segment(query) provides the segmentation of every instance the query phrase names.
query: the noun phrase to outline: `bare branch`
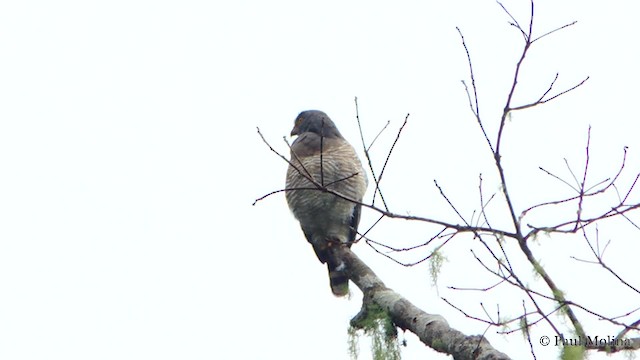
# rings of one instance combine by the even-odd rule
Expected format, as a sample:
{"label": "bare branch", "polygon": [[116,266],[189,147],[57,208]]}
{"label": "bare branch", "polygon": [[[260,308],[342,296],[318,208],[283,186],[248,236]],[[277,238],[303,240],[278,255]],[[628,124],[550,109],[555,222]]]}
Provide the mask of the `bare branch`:
{"label": "bare branch", "polygon": [[384,172],[387,166],[392,153],[401,135],[402,131],[406,125],[408,120],[409,115],[408,113],[405,117],[405,118],[403,123],[399,129],[395,139],[388,153],[380,173],[378,184],[375,185],[378,186],[384,174]]}
{"label": "bare branch", "polygon": [[370,144],[366,149],[367,152],[369,152],[379,137],[387,128],[390,124],[391,122],[389,119],[387,122],[374,138]]}
{"label": "bare branch", "polygon": [[599,249],[599,232],[596,224],[596,242],[598,245],[598,252],[593,246],[589,240],[588,236],[584,228],[581,228],[583,236],[588,246],[591,250],[596,260],[594,263],[598,264],[612,275],[619,281],[630,289],[640,295],[640,290],[627,282],[610,267],[605,263],[603,258],[604,250],[600,254]]}
{"label": "bare branch", "polygon": [[528,37],[518,22],[500,1],[496,1],[500,6],[511,19],[512,21],[511,25],[517,28],[521,33],[522,34],[525,41],[528,41]]}
{"label": "bare branch", "polygon": [[460,213],[457,209],[452,203],[449,199],[444,193],[443,189],[441,188],[437,182],[437,180],[433,180],[435,185],[438,189],[441,195],[455,212],[458,216],[465,224],[465,225],[470,226],[469,224]]}
{"label": "bare branch", "polygon": [[[590,77],[588,76],[582,80],[578,83],[570,88],[566,89],[555,95],[547,99],[543,99],[548,93],[553,85],[553,82],[550,86],[540,99],[532,103],[524,105],[514,107],[509,110],[513,111],[522,110],[546,103],[555,99],[567,93],[576,89],[584,84]],[[558,75],[556,73],[556,80]]]}
{"label": "bare branch", "polygon": [[[610,182],[604,187],[598,190],[591,192],[596,187],[609,181],[611,179],[606,179],[590,187],[583,195],[583,197],[588,197],[597,195],[603,193],[612,187],[615,188],[615,183],[621,174],[625,167],[627,154],[627,147],[624,148],[622,163],[616,174]],[[580,191],[563,179],[555,175],[541,167],[539,169],[563,183],[565,184],[575,191],[578,195],[564,199],[546,202],[531,206],[523,211],[521,217],[525,214],[534,209],[550,205],[556,205],[576,200],[580,198]],[[624,203],[625,201],[618,196],[620,200],[620,204]]]}
{"label": "bare branch", "polygon": [[[541,167],[539,167],[540,170],[544,172],[548,175],[560,181],[568,186],[573,190],[579,193],[579,190],[569,183],[563,179],[545,169]],[[536,207],[532,207],[528,209],[526,210],[529,210],[534,208]],[[561,201],[564,202],[565,200]]]}
{"label": "bare branch", "polygon": [[480,208],[481,216],[482,216],[484,220],[484,224],[491,228],[492,227],[489,222],[486,212],[486,208],[491,201],[494,197],[495,193],[490,197],[486,203],[484,202],[483,195],[482,183],[483,181],[482,174],[479,174],[479,190],[480,202],[481,210]]}
{"label": "bare branch", "polygon": [[[430,259],[433,255],[441,249],[452,239],[458,234],[454,233],[448,236],[445,241],[436,247],[435,249],[430,252],[428,256],[424,257],[419,260],[412,262],[403,262],[396,259],[388,254],[381,251],[375,246],[371,245],[374,244],[389,249],[394,252],[407,251],[414,250],[428,245],[435,239],[440,237],[437,235],[425,243],[410,248],[402,249],[395,249],[387,245],[368,239],[367,238],[366,242],[374,251],[383,256],[395,262],[396,263],[405,267],[411,267],[419,264],[425,261]],[[441,233],[447,229],[443,229],[440,233]]]}
{"label": "bare branch", "polygon": [[579,185],[580,187],[578,206],[577,215],[576,226],[576,230],[582,216],[582,207],[584,198],[585,188],[586,179],[589,166],[589,161],[590,159],[589,152],[591,136],[591,126],[589,126],[588,131],[586,150],[586,154],[584,171],[582,180]]}
{"label": "bare branch", "polygon": [[[323,146],[324,138],[324,118],[322,118],[321,128],[320,135],[320,179],[320,184],[323,188],[325,186],[324,181],[324,165],[323,156],[324,150]],[[297,159],[299,163],[303,166],[301,161]],[[294,153],[296,152],[291,152]]]}
{"label": "bare branch", "polygon": [[493,348],[484,337],[476,336],[467,336],[455,329],[451,328],[444,318],[438,315],[429,314],[418,308],[399,294],[388,288],[367,265],[345,246],[331,246],[329,255],[334,257],[336,262],[344,265],[349,278],[360,288],[367,303],[373,303],[388,311],[394,324],[402,329],[411,331],[419,337],[422,342],[436,351],[452,355],[454,359],[501,360],[508,360],[509,357]]}
{"label": "bare branch", "polygon": [[506,279],[501,279],[496,283],[487,287],[481,288],[464,288],[460,287],[448,286],[449,289],[463,291],[478,291],[485,292],[491,290],[504,283]]}
{"label": "bare branch", "polygon": [[385,248],[393,252],[405,252],[417,249],[426,246],[430,244],[435,240],[440,238],[441,235],[448,229],[444,228],[425,242],[421,244],[409,247],[402,248],[398,248],[394,247],[369,239],[367,241],[374,244]]}
{"label": "bare branch", "polygon": [[[373,167],[372,161],[370,156],[369,151],[364,138],[362,126],[360,121],[358,101],[357,97],[354,98],[356,113],[356,118],[358,125],[359,130],[362,144],[367,162],[373,178],[374,182],[376,185],[372,199],[372,205],[376,204],[375,203],[376,194],[379,194],[384,207],[387,212],[389,210],[383,195],[379,186],[379,179]],[[369,147],[373,145],[372,143]]]}
{"label": "bare branch", "polygon": [[556,32],[564,29],[574,25],[578,22],[576,21],[572,21],[574,22],[569,23],[550,31],[532,40],[532,44],[533,43],[543,38]]}
{"label": "bare branch", "polygon": [[471,59],[470,54],[463,35],[459,27],[456,28],[461,38],[463,46],[465,50],[467,57],[470,72],[470,76],[474,95],[474,100],[472,101],[468,88],[465,82],[461,81],[465,88],[465,92],[466,92],[471,110],[475,117],[480,127],[486,141],[492,152],[494,152],[493,146],[485,130],[481,120],[479,106],[477,90],[473,68]]}
{"label": "bare branch", "polygon": [[524,316],[523,314],[522,318],[524,323],[523,330],[525,332],[526,338],[530,348],[530,351],[534,360],[538,359],[537,358],[534,350],[533,345],[530,334],[529,327],[530,325],[527,320],[527,311],[525,302],[523,299],[522,304]]}
{"label": "bare branch", "polygon": [[588,76],[575,85],[555,95],[550,98],[541,101],[541,103],[545,103],[553,100],[567,93],[576,89],[581,86],[587,81],[591,78]]}

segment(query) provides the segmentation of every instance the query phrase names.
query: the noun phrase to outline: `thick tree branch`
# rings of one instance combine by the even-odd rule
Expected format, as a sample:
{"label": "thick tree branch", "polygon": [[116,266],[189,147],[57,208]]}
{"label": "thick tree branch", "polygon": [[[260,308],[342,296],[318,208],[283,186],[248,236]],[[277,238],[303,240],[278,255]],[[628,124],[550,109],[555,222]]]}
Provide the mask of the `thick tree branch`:
{"label": "thick tree branch", "polygon": [[404,330],[408,330],[417,335],[424,344],[439,352],[452,355],[454,360],[506,360],[510,358],[506,355],[494,349],[488,341],[482,336],[468,336],[457,330],[450,327],[446,320],[440,315],[429,314],[420,309],[399,294],[387,287],[369,267],[363,262],[348,248],[344,246],[333,246],[331,253],[337,263],[343,264],[350,279],[362,290],[365,303],[372,303],[376,304],[388,312],[394,324]]}

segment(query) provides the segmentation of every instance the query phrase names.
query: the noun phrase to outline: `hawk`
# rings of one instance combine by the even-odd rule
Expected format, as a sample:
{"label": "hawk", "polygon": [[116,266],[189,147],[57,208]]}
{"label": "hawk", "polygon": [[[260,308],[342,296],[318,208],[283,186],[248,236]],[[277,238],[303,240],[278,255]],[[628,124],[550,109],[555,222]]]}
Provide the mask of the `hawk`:
{"label": "hawk", "polygon": [[361,205],[324,191],[318,189],[318,184],[349,199],[361,202],[368,184],[367,177],[354,149],[341,134],[331,119],[323,111],[309,110],[300,113],[295,120],[290,136],[298,136],[291,146],[291,158],[286,179],[286,198],[289,207],[295,217],[299,222],[307,240],[312,246],[319,260],[327,264],[331,289],[335,296],[344,296],[348,294],[348,278],[341,265],[334,262],[328,255],[328,247],[337,242],[351,246],[355,239],[360,218]]}

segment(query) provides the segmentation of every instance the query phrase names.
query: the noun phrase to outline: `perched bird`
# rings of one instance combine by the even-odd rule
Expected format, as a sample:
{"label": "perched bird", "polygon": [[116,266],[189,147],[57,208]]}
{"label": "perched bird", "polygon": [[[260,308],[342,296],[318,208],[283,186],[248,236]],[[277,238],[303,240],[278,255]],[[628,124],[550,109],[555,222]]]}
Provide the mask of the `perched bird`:
{"label": "perched bird", "polygon": [[331,193],[318,190],[318,184],[349,199],[361,202],[368,184],[367,177],[354,149],[343,137],[331,119],[323,111],[309,110],[300,113],[294,123],[290,136],[298,136],[291,146],[291,158],[286,180],[286,197],[289,207],[300,224],[306,238],[313,248],[319,260],[327,264],[332,292],[337,296],[344,296],[348,294],[348,279],[340,264],[336,264],[327,256],[328,248],[338,242],[351,246],[355,239],[360,218],[361,205],[344,199]]}

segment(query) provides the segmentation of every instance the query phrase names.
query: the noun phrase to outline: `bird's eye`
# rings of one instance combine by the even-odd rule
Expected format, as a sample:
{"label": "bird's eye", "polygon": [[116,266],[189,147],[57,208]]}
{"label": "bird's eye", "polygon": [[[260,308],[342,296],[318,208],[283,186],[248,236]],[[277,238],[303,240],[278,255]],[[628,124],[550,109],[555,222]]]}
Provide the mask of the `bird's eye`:
{"label": "bird's eye", "polygon": [[303,117],[301,116],[299,117],[295,120],[295,126],[299,126],[302,122],[303,121]]}

